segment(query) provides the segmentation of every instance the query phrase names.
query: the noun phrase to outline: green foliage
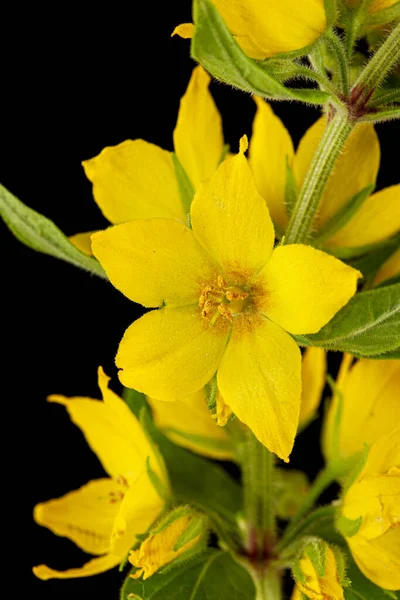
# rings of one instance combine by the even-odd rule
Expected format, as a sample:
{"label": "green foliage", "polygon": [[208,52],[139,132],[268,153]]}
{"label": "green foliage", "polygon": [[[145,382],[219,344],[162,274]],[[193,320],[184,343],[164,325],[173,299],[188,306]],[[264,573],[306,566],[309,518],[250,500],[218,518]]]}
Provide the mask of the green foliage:
{"label": "green foliage", "polygon": [[277,468],[274,470],[273,487],[273,497],[276,513],[282,519],[288,519],[294,515],[300,507],[307,493],[309,487],[309,483],[305,474],[301,471]]}
{"label": "green foliage", "polygon": [[236,42],[213,4],[208,0],[194,0],[193,7],[193,14],[195,26],[195,31],[191,46],[191,56],[217,79],[247,92],[253,93],[266,98],[285,99],[295,99],[313,104],[323,104],[329,100],[329,94],[313,89],[290,89],[286,87],[268,71],[268,61],[261,63],[250,58],[245,54]]}
{"label": "green foliage", "polygon": [[128,576],[122,588],[120,600],[167,600],[254,600],[256,596],[255,586],[249,574],[244,568],[234,561],[230,553],[214,550],[210,550],[198,557],[180,565],[161,575],[157,573],[145,581],[134,580]]}
{"label": "green foliage", "polygon": [[305,552],[312,562],[318,576],[322,578],[325,575],[326,561],[327,545],[321,540],[312,540],[312,542],[306,546]]}
{"label": "green foliage", "polygon": [[150,416],[150,412],[144,396],[137,391],[124,389],[123,397],[134,414],[140,416],[140,420],[146,432],[151,438],[162,458],[165,463],[174,497],[178,503],[194,505],[208,513],[214,529],[223,537],[228,536],[229,541],[234,545],[237,534],[236,514],[242,509],[242,490],[240,485],[235,481],[217,464],[194,454],[176,445],[165,437],[156,427]]}
{"label": "green foliage", "polygon": [[175,170],[175,174],[177,179],[181,200],[185,214],[189,214],[191,205],[195,192],[194,188],[186,172],[175,153],[171,153],[174,166]]}
{"label": "green foliage", "polygon": [[342,535],[348,538],[354,536],[359,530],[361,526],[362,522],[362,516],[356,519],[349,519],[342,515],[336,520],[336,526],[338,530],[342,533]]}
{"label": "green foliage", "polygon": [[348,556],[347,561],[348,564],[347,569],[347,575],[351,583],[350,587],[344,590],[344,596],[345,600],[395,600],[400,597],[398,593],[386,590],[383,589],[377,586],[365,577],[358,568],[351,556]]}
{"label": "green foliage", "polygon": [[399,349],[400,329],[400,284],[395,284],[356,294],[345,307],[340,310],[327,325],[314,335],[303,337],[298,341],[307,345],[319,346],[327,349],[348,352],[357,357],[373,357]]}
{"label": "green foliage", "polygon": [[[365,277],[375,275],[381,266],[392,254],[399,246],[400,242],[400,235],[397,235],[377,247],[375,251],[367,254],[359,258],[354,258],[347,262],[354,268],[360,270]],[[385,281],[380,285],[387,285]]]}
{"label": "green foliage", "polygon": [[298,192],[297,184],[291,167],[289,164],[288,157],[286,157],[286,177],[285,200],[286,211],[289,218],[295,205],[297,200]]}
{"label": "green foliage", "polygon": [[70,263],[100,277],[107,279],[106,274],[96,259],[85,254],[73,245],[70,241],[53,222],[24,204],[7,190],[4,186],[0,185],[0,213],[6,225],[18,240],[34,250],[54,257]]}

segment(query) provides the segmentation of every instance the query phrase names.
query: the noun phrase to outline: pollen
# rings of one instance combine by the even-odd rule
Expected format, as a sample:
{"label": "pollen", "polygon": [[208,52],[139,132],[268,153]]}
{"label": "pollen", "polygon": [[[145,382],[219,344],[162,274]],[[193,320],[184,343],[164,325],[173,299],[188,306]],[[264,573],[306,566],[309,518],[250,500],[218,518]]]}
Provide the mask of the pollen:
{"label": "pollen", "polygon": [[244,311],[247,305],[247,301],[249,293],[237,286],[228,286],[223,276],[218,274],[217,281],[217,285],[208,284],[203,287],[199,299],[199,305],[201,309],[202,317],[210,321],[212,327],[220,316],[233,323],[235,315]]}

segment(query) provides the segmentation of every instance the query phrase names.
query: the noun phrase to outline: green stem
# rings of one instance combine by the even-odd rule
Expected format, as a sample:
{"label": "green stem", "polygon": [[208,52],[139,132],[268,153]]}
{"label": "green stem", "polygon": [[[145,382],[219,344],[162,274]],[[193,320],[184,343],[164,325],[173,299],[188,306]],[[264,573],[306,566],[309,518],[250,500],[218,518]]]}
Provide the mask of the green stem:
{"label": "green stem", "polygon": [[307,238],[313,225],[314,218],[331,172],[342,149],[355,124],[344,111],[338,111],[328,124],[312,161],[291,216],[285,237],[285,244],[303,243]]}
{"label": "green stem", "polygon": [[285,546],[292,537],[298,527],[298,525],[311,509],[322,493],[330,484],[334,482],[337,476],[337,470],[328,465],[321,471],[313,483],[300,508],[287,527],[280,541],[280,546]]}
{"label": "green stem", "polygon": [[244,503],[245,517],[248,531],[247,548],[249,556],[257,560],[268,559],[276,539],[276,521],[273,500],[273,483],[274,457],[255,437],[249,429],[240,451],[243,473]]}
{"label": "green stem", "polygon": [[348,63],[349,62],[347,57],[346,52],[341,39],[335,34],[333,30],[328,30],[325,37],[333,53],[338,69],[338,76],[340,88],[344,95],[347,97],[349,93],[349,87],[350,83]]}
{"label": "green stem", "polygon": [[270,568],[260,577],[256,581],[256,596],[255,600],[281,600],[282,596],[281,583],[281,578],[278,571],[272,568]]}
{"label": "green stem", "polygon": [[392,31],[368,63],[357,80],[352,91],[353,100],[359,104],[367,102],[371,95],[383,82],[387,76],[400,60],[400,22]]}

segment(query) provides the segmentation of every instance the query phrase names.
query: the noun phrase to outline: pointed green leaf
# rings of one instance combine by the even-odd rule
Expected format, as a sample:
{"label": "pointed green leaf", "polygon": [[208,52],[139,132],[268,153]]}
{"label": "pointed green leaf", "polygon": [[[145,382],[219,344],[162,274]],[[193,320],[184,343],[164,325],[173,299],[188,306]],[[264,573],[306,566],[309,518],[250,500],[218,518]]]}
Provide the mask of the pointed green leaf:
{"label": "pointed green leaf", "polygon": [[379,268],[393,253],[400,245],[400,235],[396,235],[378,248],[373,252],[371,252],[359,258],[354,258],[348,261],[347,261],[349,265],[363,273],[364,277],[375,274]]}
{"label": "pointed green leaf", "polygon": [[171,153],[172,158],[173,162],[182,204],[185,214],[189,214],[191,205],[195,192],[195,190],[186,172],[175,153]]}
{"label": "pointed green leaf", "polygon": [[307,336],[302,336],[302,341],[307,340],[308,345],[319,346],[327,349],[348,352],[358,357],[373,357],[398,349],[400,336],[400,284],[394,284],[356,294],[345,307],[341,309],[325,327],[315,334]]}
{"label": "pointed green leaf", "polygon": [[321,540],[314,540],[306,547],[305,551],[312,563],[319,577],[323,577],[325,573],[326,564],[326,560],[327,546],[325,542]]}
{"label": "pointed green leaf", "polygon": [[382,106],[375,110],[377,111],[367,113],[363,117],[359,119],[360,122],[381,123],[393,120],[400,119],[400,106],[392,106]]}
{"label": "pointed green leaf", "polygon": [[322,104],[328,101],[329,94],[313,89],[291,89],[287,88],[270,74],[263,64],[248,57],[237,44],[214,5],[208,0],[193,0],[193,14],[195,26],[195,30],[191,46],[191,56],[217,79],[240,89],[266,98],[287,99],[295,99],[313,104]]}
{"label": "pointed green leaf", "polygon": [[75,247],[70,241],[52,221],[25,205],[4,187],[0,184],[0,213],[6,225],[18,240],[34,250],[68,262],[107,280],[107,276],[98,261],[93,257],[88,256]]}
{"label": "pointed green leaf", "polygon": [[143,600],[255,600],[256,592],[254,584],[248,572],[234,560],[229,553],[213,550],[209,550],[201,555],[162,574],[157,573],[145,581],[140,581],[127,577],[121,591],[120,600],[131,600],[135,598]]}

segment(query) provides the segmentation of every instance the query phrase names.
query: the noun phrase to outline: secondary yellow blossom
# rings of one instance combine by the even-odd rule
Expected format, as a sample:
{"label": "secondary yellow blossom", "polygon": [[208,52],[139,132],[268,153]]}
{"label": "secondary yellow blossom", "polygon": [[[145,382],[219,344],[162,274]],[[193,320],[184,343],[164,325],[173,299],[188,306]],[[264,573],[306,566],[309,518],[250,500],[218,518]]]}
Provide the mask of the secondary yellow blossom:
{"label": "secondary yellow blossom", "polygon": [[[226,432],[212,417],[206,403],[205,391],[202,389],[194,394],[173,403],[167,402],[149,397],[147,399],[152,409],[154,421],[160,430],[175,443],[198,453],[215,459],[228,460],[233,457],[233,449],[231,440]],[[219,408],[218,420],[221,421],[221,409],[217,404],[217,414]]]}
{"label": "secondary yellow blossom", "polygon": [[[116,146],[104,148],[98,156],[83,162],[86,175],[93,185],[93,194],[96,202],[106,218],[114,225],[140,218],[149,218],[160,217],[173,218],[185,223],[187,218],[180,194],[172,154],[155,145],[140,139],[124,141]],[[175,153],[195,189],[202,180],[214,174],[223,155],[223,138],[221,118],[209,90],[210,76],[199,66],[194,69],[185,94],[181,99],[177,122],[173,137]],[[93,232],[75,234],[71,239],[83,252],[90,252],[90,237]]]}
{"label": "secondary yellow blossom", "polygon": [[326,372],[327,368],[326,353],[324,349],[316,347],[310,347],[304,352],[302,360],[302,390],[299,421],[299,427],[303,428],[313,419],[319,406],[325,382]]}
{"label": "secondary yellow blossom", "polygon": [[292,599],[300,596],[301,592],[308,598],[312,600],[344,600],[343,588],[340,581],[340,577],[335,556],[330,547],[325,545],[325,560],[323,574],[318,574],[316,567],[306,550],[303,554],[299,562],[299,566],[302,576],[301,578],[297,579],[297,590],[295,590]]}
{"label": "secondary yellow blossom", "polygon": [[34,512],[35,522],[48,528],[55,534],[67,537],[83,550],[97,556],[81,567],[58,572],[44,564],[34,567],[35,576],[45,580],[55,578],[61,579],[83,577],[103,572],[121,563],[130,548],[135,544],[137,535],[145,533],[162,511],[164,504],[152,484],[147,474],[146,461],[167,488],[168,483],[165,471],[138,421],[123,401],[107,387],[109,379],[99,367],[98,380],[104,401],[80,397],[71,398],[55,395],[49,397],[49,401],[64,405],[74,423],[82,430],[91,449],[96,453],[109,477],[90,481],[79,489],[71,492],[62,497],[36,505]]}
{"label": "secondary yellow blossom", "polygon": [[[325,117],[321,118],[308,129],[295,153],[289,133],[268,104],[259,98],[255,98],[257,106],[249,152],[250,165],[258,188],[266,201],[274,222],[283,233],[289,221],[285,203],[286,169],[287,162],[292,168],[298,187],[302,185],[325,127]],[[369,185],[376,183],[380,160],[380,150],[379,141],[372,124],[358,124],[351,134],[328,181],[314,224],[314,229],[317,233],[354,196]],[[334,250],[361,247],[383,241],[400,230],[400,185],[394,185],[369,196],[358,211],[345,226],[323,242],[324,247]]]}
{"label": "secondary yellow blossom", "polygon": [[317,332],[355,293],[359,272],[330,256],[309,246],[298,244],[273,248],[274,230],[266,205],[256,188],[244,154],[248,141],[243,137],[239,154],[222,163],[215,174],[199,186],[191,207],[191,229],[175,220],[160,219],[135,220],[92,235],[93,252],[106,271],[111,282],[129,298],[150,308],[163,307],[149,312],[129,327],[120,345],[116,360],[122,383],[157,399],[179,400],[199,390],[217,373],[218,388],[225,402],[243,423],[248,425],[262,443],[286,461],[291,450],[298,423],[301,389],[301,358],[298,346],[288,333],[301,334]]}
{"label": "secondary yellow blossom", "polygon": [[[355,521],[361,518],[361,523],[357,533],[347,539],[353,557],[363,574],[377,585],[389,590],[400,590],[400,429],[396,429],[390,433],[381,437],[372,445],[365,465],[355,481],[344,495],[342,507],[342,513],[345,518]],[[392,417],[394,423],[396,418]]]}
{"label": "secondary yellow blossom", "polygon": [[400,247],[385,261],[378,271],[373,281],[373,285],[376,286],[384,282],[399,276],[400,274]]}
{"label": "secondary yellow blossom", "polygon": [[[337,387],[341,395],[334,395],[327,414],[325,423],[323,444],[325,455],[328,460],[333,458],[332,453],[337,451],[340,458],[348,457],[362,450],[366,444],[370,445],[393,428],[393,424],[400,421],[400,404],[399,400],[400,382],[400,360],[383,360],[361,359],[353,363],[353,357],[345,354],[337,381]],[[335,417],[339,409],[341,413],[337,450],[332,448],[332,442]]]}
{"label": "secondary yellow blossom", "polygon": [[192,555],[195,548],[203,549],[207,531],[204,517],[186,508],[177,508],[172,514],[168,515],[164,521],[154,529],[142,544],[139,549],[131,552],[129,556],[129,562],[138,569],[132,576],[135,579],[143,576],[143,579],[147,579],[162,567],[171,563],[183,555]]}
{"label": "secondary yellow blossom", "polygon": [[[326,29],[327,22],[323,0],[304,0],[300,3],[293,0],[282,0],[278,2],[271,0],[211,0],[218,10],[238,43],[246,54],[252,58],[261,60],[275,55],[299,50],[316,41]],[[189,23],[185,23],[176,27],[173,34],[177,34],[184,38],[192,38],[194,30],[193,25]]]}

